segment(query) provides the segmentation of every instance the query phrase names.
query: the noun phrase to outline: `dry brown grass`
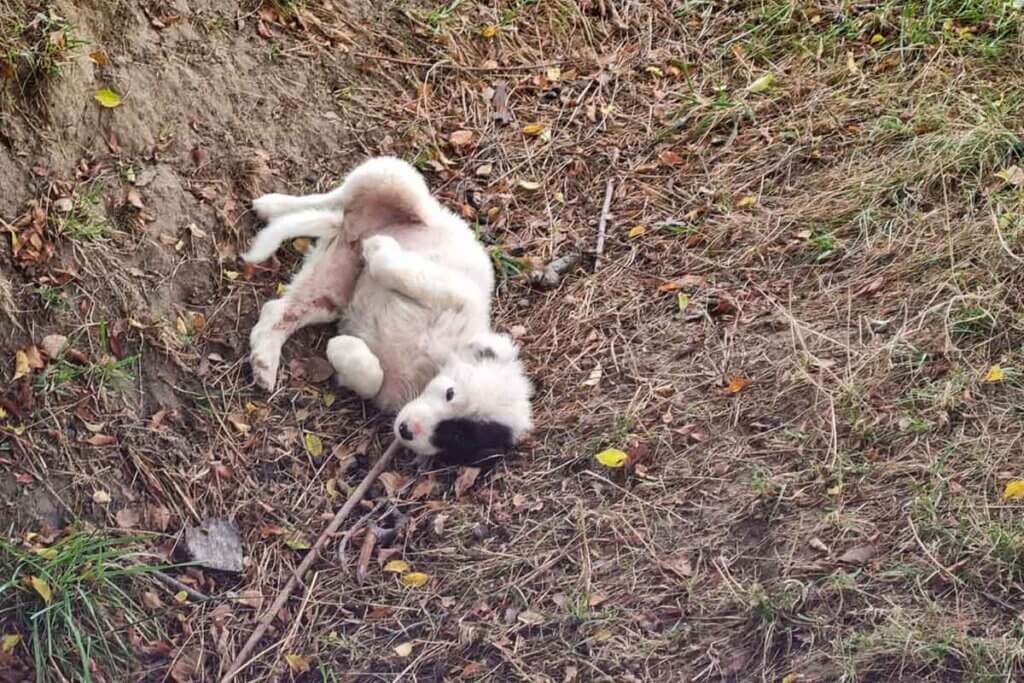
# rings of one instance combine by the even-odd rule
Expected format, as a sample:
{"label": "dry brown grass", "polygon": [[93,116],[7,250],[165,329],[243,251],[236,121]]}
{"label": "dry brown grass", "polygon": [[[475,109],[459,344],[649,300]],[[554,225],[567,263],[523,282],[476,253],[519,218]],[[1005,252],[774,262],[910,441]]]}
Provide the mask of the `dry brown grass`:
{"label": "dry brown grass", "polygon": [[[234,256],[256,227],[243,207],[259,190],[325,188],[365,154],[393,153],[418,162],[441,198],[477,224],[502,274],[496,305],[500,328],[517,330],[537,385],[536,434],[520,453],[457,500],[446,471],[430,492],[404,488],[391,516],[370,515],[383,528],[405,519],[389,554],[432,576],[426,587],[409,589],[371,560],[366,581],[356,581],[354,562],[324,561],[277,621],[245,680],[781,680],[1017,680],[1024,666],[1016,608],[1022,592],[1024,537],[1017,504],[1000,499],[1005,482],[1024,475],[1019,443],[1024,368],[1020,260],[1024,253],[1024,189],[995,175],[1024,161],[1022,12],[998,1],[842,6],[758,3],[464,2],[343,9],[280,1],[261,14],[273,37],[261,38],[256,5],[237,11],[215,2],[155,35],[168,62],[187,63],[210,84],[200,95],[184,87],[199,123],[150,120],[153,147],[141,152],[111,146],[42,183],[24,168],[19,207],[35,197],[48,210],[58,251],[48,268],[27,267],[0,251],[25,330],[0,334],[11,352],[56,331],[72,338],[86,365],[32,380],[31,408],[0,423],[0,463],[49,486],[85,524],[114,529],[120,509],[137,510],[157,549],[171,546],[180,527],[211,515],[231,516],[243,530],[250,565],[239,579],[181,570],[216,601],[162,608],[173,659],[149,658],[139,670],[155,675],[204,653],[198,677],[214,680],[253,627],[254,612],[228,593],[274,597],[302,556],[285,542],[296,533],[312,541],[387,434],[387,419],[339,392],[293,378],[271,399],[254,392],[244,360],[247,327],[298,257],[284,254],[277,270],[243,274]],[[112,230],[101,242],[61,233],[55,201],[87,198],[98,187]],[[589,255],[554,291],[535,290],[520,273],[574,249]],[[592,272],[596,227],[607,179],[617,184],[602,267]],[[152,185],[139,188],[152,220],[125,205],[129,168],[160,170]],[[592,457],[608,446],[628,448],[641,462],[629,472],[604,469]],[[288,359],[321,354],[326,332],[313,329],[288,346]],[[495,121],[490,96],[506,87],[512,123]],[[82,444],[97,423],[118,442],[107,449]],[[329,456],[311,457],[302,446],[306,432],[321,436]],[[658,287],[686,276],[687,305]],[[228,67],[260,97],[216,78]],[[456,148],[448,140],[456,130],[473,131],[472,145]],[[310,674],[289,669],[288,654],[308,657]],[[154,88],[154,113],[179,111]],[[747,87],[768,72],[776,82],[762,93]],[[111,507],[90,502],[98,489],[114,492]],[[73,268],[70,285],[39,280]],[[1003,382],[983,381],[996,363],[1006,370]],[[148,18],[166,16],[159,3],[145,3]],[[751,381],[735,394],[727,388],[734,377]],[[24,382],[3,395],[17,406]],[[523,133],[537,123],[551,136]]]}

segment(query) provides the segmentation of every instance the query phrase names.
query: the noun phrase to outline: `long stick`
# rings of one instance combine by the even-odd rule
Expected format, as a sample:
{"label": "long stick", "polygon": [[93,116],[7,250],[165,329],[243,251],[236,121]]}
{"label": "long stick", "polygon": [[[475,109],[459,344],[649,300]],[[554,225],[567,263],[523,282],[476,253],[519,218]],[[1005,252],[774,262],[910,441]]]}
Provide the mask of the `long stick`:
{"label": "long stick", "polygon": [[607,182],[604,198],[602,210],[599,220],[597,242],[595,252],[595,257],[594,270],[597,270],[603,254],[605,241],[606,229],[614,187],[614,180],[610,177]]}
{"label": "long stick", "polygon": [[339,511],[295,571],[281,592],[270,607],[259,620],[257,626],[229,667],[220,683],[230,683],[248,664],[247,660],[265,633],[274,617],[287,601],[299,582],[299,577],[305,574],[320,555],[329,538],[335,534],[354,508],[363,498],[372,484],[388,465],[401,446],[395,439],[377,461]]}

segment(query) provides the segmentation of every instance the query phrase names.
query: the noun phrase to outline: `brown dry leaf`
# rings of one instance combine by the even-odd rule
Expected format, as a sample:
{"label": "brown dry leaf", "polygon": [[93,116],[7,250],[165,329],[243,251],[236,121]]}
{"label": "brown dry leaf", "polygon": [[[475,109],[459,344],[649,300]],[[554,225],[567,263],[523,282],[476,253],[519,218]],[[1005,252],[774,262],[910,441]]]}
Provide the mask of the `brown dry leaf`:
{"label": "brown dry leaf", "polygon": [[1013,165],[996,173],[995,175],[1011,185],[1018,187],[1024,187],[1024,169],[1016,165]]}
{"label": "brown dry leaf", "polygon": [[449,137],[449,141],[453,147],[460,148],[468,146],[472,144],[474,135],[472,131],[463,129],[453,132]]}
{"label": "brown dry leaf", "polygon": [[460,678],[469,678],[474,677],[485,671],[486,667],[478,662],[472,661],[465,664],[460,673]]}
{"label": "brown dry leaf", "polygon": [[259,591],[250,589],[238,592],[237,601],[241,604],[251,608],[257,611],[261,611],[264,601],[263,595]]}
{"label": "brown dry leaf", "polygon": [[145,591],[142,595],[142,603],[147,609],[154,610],[160,609],[164,606],[158,594],[152,591]]}
{"label": "brown dry leaf", "polygon": [[100,49],[97,49],[89,54],[89,58],[97,65],[101,67],[107,66],[109,64],[109,60],[106,54]]}
{"label": "brown dry leaf", "polygon": [[704,285],[706,281],[704,277],[696,275],[686,275],[658,286],[657,291],[664,293],[671,292],[683,289],[692,289]]}
{"label": "brown dry leaf", "polygon": [[420,481],[414,486],[410,495],[410,500],[417,500],[428,497],[434,493],[436,488],[436,482],[432,475]]}
{"label": "brown dry leaf", "polygon": [[842,563],[855,564],[859,565],[864,564],[877,555],[880,549],[874,544],[864,544],[866,545],[855,546],[849,549],[839,556],[838,561]]}
{"label": "brown dry leaf", "polygon": [[44,337],[41,343],[42,349],[46,356],[52,359],[61,355],[66,347],[69,339],[66,336],[57,334],[52,334]]}
{"label": "brown dry leaf", "polygon": [[407,480],[404,476],[397,472],[390,471],[380,474],[379,479],[384,487],[388,497],[394,498],[399,490],[404,486]]}
{"label": "brown dry leaf", "polygon": [[38,348],[35,345],[24,348],[24,352],[26,356],[29,368],[34,369],[40,369],[44,368],[46,364],[42,357]]}
{"label": "brown dry leaf", "polygon": [[678,576],[683,579],[690,579],[694,574],[693,568],[687,553],[683,552],[677,552],[661,563],[664,567]]}
{"label": "brown dry leaf", "polygon": [[467,490],[473,486],[481,471],[479,467],[463,467],[456,481],[454,487],[456,499],[461,499]]}
{"label": "brown dry leaf", "polygon": [[85,443],[95,447],[104,447],[113,445],[117,443],[115,437],[109,435],[97,433],[85,440]]}
{"label": "brown dry leaf", "polygon": [[664,150],[659,155],[659,161],[666,166],[675,166],[680,165],[683,161],[682,156],[676,152],[671,150]]}
{"label": "brown dry leaf", "polygon": [[138,509],[131,507],[127,507],[118,511],[115,515],[115,520],[119,528],[128,529],[132,529],[138,527],[141,520],[141,515]]}
{"label": "brown dry leaf", "polygon": [[171,520],[171,513],[167,508],[161,505],[152,505],[147,508],[147,514],[148,524],[151,530],[157,530],[163,532],[169,528]]}
{"label": "brown dry leaf", "polygon": [[728,386],[728,390],[730,394],[737,394],[750,384],[751,380],[744,378],[735,376],[730,378]]}

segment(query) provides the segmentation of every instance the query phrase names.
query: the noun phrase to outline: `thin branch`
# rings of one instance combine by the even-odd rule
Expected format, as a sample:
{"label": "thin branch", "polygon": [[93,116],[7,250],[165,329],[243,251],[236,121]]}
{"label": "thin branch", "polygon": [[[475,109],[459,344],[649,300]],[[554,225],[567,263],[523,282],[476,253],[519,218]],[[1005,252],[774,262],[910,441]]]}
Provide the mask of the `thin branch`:
{"label": "thin branch", "polygon": [[607,223],[609,216],[610,206],[614,189],[614,179],[609,178],[607,182],[602,209],[599,220],[597,242],[595,252],[595,259],[594,270],[598,270],[604,249]]}

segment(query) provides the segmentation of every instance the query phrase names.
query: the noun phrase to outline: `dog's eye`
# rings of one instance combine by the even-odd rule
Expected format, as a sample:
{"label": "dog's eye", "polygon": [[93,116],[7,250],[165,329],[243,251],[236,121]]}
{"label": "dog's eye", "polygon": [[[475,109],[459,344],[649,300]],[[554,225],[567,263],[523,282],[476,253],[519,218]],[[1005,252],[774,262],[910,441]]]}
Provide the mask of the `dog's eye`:
{"label": "dog's eye", "polygon": [[445,397],[446,401],[448,402],[452,401],[455,395],[455,391],[454,388],[448,388],[446,392]]}

